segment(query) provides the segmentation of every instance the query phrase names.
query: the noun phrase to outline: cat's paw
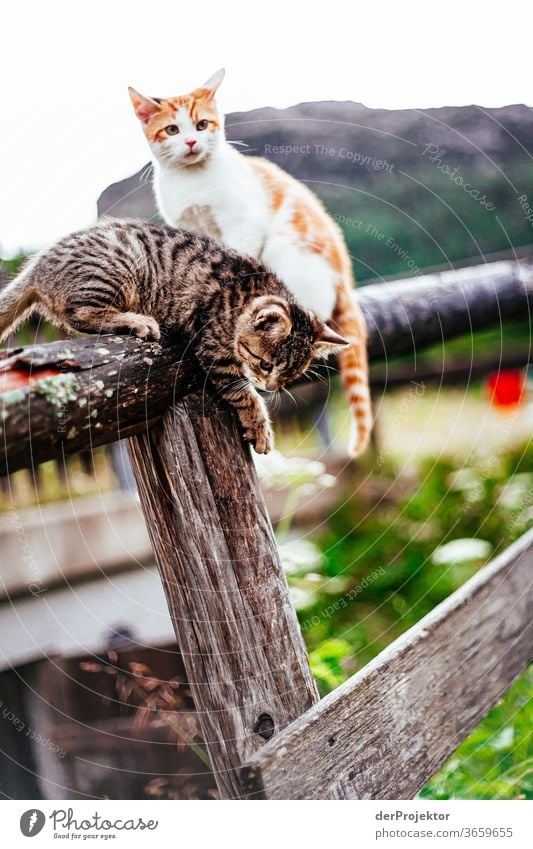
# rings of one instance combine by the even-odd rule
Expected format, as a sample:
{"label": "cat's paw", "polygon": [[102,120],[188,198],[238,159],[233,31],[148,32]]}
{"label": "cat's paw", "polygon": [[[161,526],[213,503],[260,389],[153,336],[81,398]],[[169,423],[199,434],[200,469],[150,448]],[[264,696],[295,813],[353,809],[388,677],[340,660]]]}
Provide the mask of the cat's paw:
{"label": "cat's paw", "polygon": [[263,420],[250,427],[245,428],[243,434],[245,439],[253,445],[256,453],[261,454],[266,454],[270,452],[273,447],[274,439],[271,426],[267,420]]}
{"label": "cat's paw", "polygon": [[131,329],[134,336],[145,341],[159,341],[161,337],[159,325],[156,320],[148,316],[139,316],[132,324]]}

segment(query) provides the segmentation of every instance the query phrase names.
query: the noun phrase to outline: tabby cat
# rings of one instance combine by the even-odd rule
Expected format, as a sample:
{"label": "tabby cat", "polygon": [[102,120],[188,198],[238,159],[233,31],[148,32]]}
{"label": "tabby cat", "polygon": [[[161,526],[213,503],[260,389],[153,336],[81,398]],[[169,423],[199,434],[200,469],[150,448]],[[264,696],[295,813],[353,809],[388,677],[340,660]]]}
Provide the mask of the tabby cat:
{"label": "tabby cat", "polygon": [[92,333],[130,333],[142,339],[159,340],[161,328],[182,333],[187,341],[187,349],[205,372],[217,392],[236,409],[246,440],[254,444],[257,453],[267,453],[272,445],[272,433],[264,402],[254,387],[274,391],[300,376],[315,358],[325,358],[349,344],[311,312],[300,307],[281,281],[257,261],[225,249],[207,237],[162,224],[105,220],[89,229],[66,236],[49,249],[36,256],[0,294],[0,340],[34,311],[62,329]]}
{"label": "tabby cat", "polygon": [[368,375],[365,323],[353,294],[354,283],[351,262],[342,233],[316,196],[304,185],[267,160],[238,153],[225,138],[222,117],[215,101],[215,94],[225,75],[221,69],[202,86],[185,95],[163,99],[145,97],[130,87],[130,97],[152,151],[155,169],[155,191],[160,212],[168,223],[207,233],[233,249],[259,259],[283,281],[300,303],[337,328],[351,344],[339,356],[340,369],[353,417],[352,453],[357,456],[368,444],[372,423]]}

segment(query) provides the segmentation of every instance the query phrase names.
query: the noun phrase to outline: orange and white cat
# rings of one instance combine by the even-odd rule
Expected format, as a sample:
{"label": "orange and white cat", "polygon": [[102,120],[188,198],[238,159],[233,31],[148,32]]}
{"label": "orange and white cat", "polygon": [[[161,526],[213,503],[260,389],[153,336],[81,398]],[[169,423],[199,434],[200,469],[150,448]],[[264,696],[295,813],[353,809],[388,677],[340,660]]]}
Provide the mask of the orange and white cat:
{"label": "orange and white cat", "polygon": [[342,233],[318,199],[307,187],[267,160],[241,154],[225,138],[223,117],[216,106],[215,95],[224,77],[224,70],[219,70],[202,86],[185,95],[163,99],[145,97],[130,87],[130,98],[152,151],[155,171],[154,187],[160,213],[169,224],[208,234],[236,250],[259,259],[275,272],[303,305],[334,326],[351,344],[339,356],[340,371],[353,416],[353,433],[350,450],[356,457],[367,447],[372,425],[367,359],[365,322],[353,294],[352,265]]}

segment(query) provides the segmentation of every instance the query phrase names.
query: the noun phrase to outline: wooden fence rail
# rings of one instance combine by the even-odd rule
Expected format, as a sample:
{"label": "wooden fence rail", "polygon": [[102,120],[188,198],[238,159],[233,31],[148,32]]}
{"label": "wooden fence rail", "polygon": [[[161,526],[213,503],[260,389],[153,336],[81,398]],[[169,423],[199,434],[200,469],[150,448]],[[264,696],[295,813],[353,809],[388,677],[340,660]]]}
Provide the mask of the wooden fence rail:
{"label": "wooden fence rail", "polygon": [[[198,386],[198,374],[190,363],[181,359],[179,348],[139,342],[133,338],[101,336],[15,349],[0,356],[0,433],[4,446],[0,459],[0,476],[49,460],[145,431],[159,418],[172,400],[177,401]],[[367,287],[356,292],[367,323],[369,355],[374,361],[401,354],[415,354],[422,348],[476,330],[496,326],[509,319],[523,319],[530,315],[533,302],[533,268],[517,263],[499,262],[490,265]]]}
{"label": "wooden fence rail", "polygon": [[[185,667],[222,798],[254,795],[275,798],[353,798],[360,795],[401,797],[412,794],[522,670],[531,649],[531,634],[524,624],[531,596],[522,596],[531,549],[529,537],[515,558],[501,561],[386,653],[320,704],[248,449],[242,443],[231,411],[219,408],[199,381],[193,364],[180,362],[179,350],[117,337],[103,337],[11,351],[0,365],[1,433],[4,445],[0,474],[127,436],[142,503]],[[419,347],[528,314],[533,296],[531,271],[509,262],[490,267],[369,288],[357,293],[368,325],[371,358],[416,352]],[[497,649],[497,636],[510,657],[508,671]],[[455,667],[468,662],[471,668],[461,677]],[[427,671],[432,660],[438,678]],[[472,680],[477,663],[481,678]]]}

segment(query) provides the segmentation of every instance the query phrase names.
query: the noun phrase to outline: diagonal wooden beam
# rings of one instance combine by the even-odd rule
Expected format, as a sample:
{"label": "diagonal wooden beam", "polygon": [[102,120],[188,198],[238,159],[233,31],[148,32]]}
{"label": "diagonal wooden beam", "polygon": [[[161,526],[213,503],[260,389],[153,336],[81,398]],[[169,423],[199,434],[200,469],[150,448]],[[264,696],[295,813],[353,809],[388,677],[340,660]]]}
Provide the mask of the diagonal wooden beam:
{"label": "diagonal wooden beam", "polygon": [[272,799],[409,799],[417,793],[522,672],[533,657],[533,533],[532,529],[357,673],[257,752],[243,769],[243,784],[249,795]]}

